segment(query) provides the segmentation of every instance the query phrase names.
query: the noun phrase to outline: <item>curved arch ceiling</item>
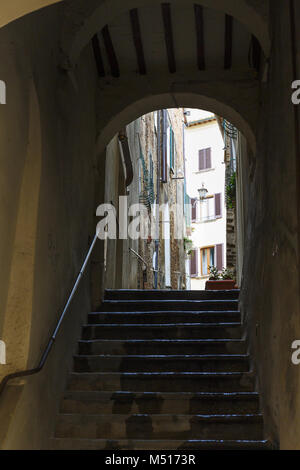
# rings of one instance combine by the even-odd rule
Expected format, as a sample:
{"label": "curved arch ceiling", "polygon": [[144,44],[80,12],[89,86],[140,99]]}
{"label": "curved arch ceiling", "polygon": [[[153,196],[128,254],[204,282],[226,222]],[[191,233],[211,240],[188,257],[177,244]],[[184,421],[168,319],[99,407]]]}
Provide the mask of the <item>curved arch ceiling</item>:
{"label": "curved arch ceiling", "polygon": [[171,96],[169,93],[153,96],[147,96],[129,104],[125,107],[118,109],[114,115],[107,116],[107,121],[102,123],[100,134],[98,135],[97,148],[98,152],[101,153],[112,139],[118,132],[122,128],[123,128],[131,122],[148,113],[160,109],[164,109],[178,107],[182,107],[203,109],[214,113],[225,118],[238,128],[246,138],[253,152],[255,152],[256,146],[256,139],[254,131],[250,124],[238,111],[228,104],[225,104],[212,97],[201,95],[194,92],[183,92],[177,93],[173,92]]}
{"label": "curved arch ceiling", "polygon": [[[85,13],[83,0],[77,0],[72,5],[71,13],[68,17],[68,22],[63,40],[63,47],[66,54],[71,65],[75,64],[82,50],[89,42],[95,33],[102,29],[104,26],[114,21],[114,19],[131,9],[145,7],[158,6],[162,4],[162,0],[141,0],[138,2],[135,0],[109,0],[109,2],[102,0],[94,0],[94,9],[89,5]],[[195,3],[230,15],[245,26],[248,31],[255,36],[260,42],[265,55],[268,56],[270,48],[270,38],[268,28],[268,23],[264,8],[266,2],[261,0],[262,11],[256,10],[257,2],[253,7],[252,0],[200,0],[196,2],[195,0],[169,0],[168,2],[171,6],[194,6]],[[78,11],[84,12],[80,25],[76,28],[72,20],[72,11],[78,21]],[[76,13],[76,5],[78,10]]]}
{"label": "curved arch ceiling", "polygon": [[61,0],[9,0],[5,1],[2,1],[0,7],[0,28],[11,22],[34,11],[41,9],[48,6],[63,1]]}
{"label": "curved arch ceiling", "polygon": [[[66,3],[68,10],[62,42],[63,42],[63,48],[72,65],[75,63],[79,56],[81,51],[90,40],[96,32],[109,23],[117,16],[133,8],[139,8],[147,6],[156,6],[161,4],[162,0],[111,0],[74,0],[71,2]],[[249,32],[257,37],[260,42],[265,55],[268,56],[270,48],[270,39],[268,27],[267,8],[267,2],[262,0],[259,5],[255,0],[197,0],[168,0],[171,6],[188,5],[192,6],[196,3],[222,12],[232,16],[244,25]],[[0,28],[13,21],[32,12],[63,1],[64,0],[9,0],[0,6]],[[77,21],[80,16],[81,21]]]}

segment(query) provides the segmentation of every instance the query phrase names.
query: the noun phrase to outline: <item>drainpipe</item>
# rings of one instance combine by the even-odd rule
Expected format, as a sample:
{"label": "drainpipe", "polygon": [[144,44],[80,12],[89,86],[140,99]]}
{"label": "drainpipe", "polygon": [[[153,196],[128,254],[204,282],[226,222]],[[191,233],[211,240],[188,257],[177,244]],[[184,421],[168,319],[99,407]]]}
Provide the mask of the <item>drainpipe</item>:
{"label": "drainpipe", "polygon": [[156,255],[155,260],[155,267],[154,288],[158,290],[158,281],[159,261],[160,229],[159,231],[160,226],[159,221],[160,211],[159,213],[160,199],[161,165],[161,111],[158,111],[157,128],[157,184],[156,207],[156,236],[158,237],[155,241],[155,251]]}

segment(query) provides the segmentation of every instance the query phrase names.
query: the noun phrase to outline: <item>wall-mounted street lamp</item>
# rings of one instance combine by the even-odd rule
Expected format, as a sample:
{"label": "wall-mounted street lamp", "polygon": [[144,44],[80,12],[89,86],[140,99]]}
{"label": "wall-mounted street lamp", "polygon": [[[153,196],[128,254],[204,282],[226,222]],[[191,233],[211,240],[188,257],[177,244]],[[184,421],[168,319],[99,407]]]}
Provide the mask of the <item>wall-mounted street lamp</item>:
{"label": "wall-mounted street lamp", "polygon": [[208,191],[205,187],[203,182],[202,185],[202,186],[199,190],[198,188],[199,198],[200,201],[204,200],[207,197]]}
{"label": "wall-mounted street lamp", "polygon": [[206,199],[207,197],[208,191],[205,187],[203,182],[202,184],[202,186],[199,190],[198,188],[199,197],[195,199],[193,204],[192,205],[193,209],[200,201],[200,203]]}

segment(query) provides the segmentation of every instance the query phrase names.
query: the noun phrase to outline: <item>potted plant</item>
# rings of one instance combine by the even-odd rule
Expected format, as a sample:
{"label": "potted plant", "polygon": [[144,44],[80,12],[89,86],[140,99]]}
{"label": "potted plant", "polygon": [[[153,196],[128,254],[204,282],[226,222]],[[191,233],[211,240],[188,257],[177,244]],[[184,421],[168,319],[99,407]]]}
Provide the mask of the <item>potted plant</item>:
{"label": "potted plant", "polygon": [[216,266],[209,266],[209,279],[206,283],[205,290],[231,290],[237,288],[236,283],[234,279],[234,275],[233,271],[227,268],[223,268],[222,272],[220,274]]}

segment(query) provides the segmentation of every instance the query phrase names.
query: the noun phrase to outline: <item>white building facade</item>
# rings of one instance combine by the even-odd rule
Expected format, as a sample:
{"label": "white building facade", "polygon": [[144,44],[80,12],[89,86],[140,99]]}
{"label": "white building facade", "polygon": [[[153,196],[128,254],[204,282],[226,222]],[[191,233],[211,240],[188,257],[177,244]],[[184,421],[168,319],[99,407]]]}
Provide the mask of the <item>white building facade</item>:
{"label": "white building facade", "polygon": [[[185,109],[185,143],[186,165],[187,195],[192,199],[192,230],[190,238],[193,242],[193,249],[190,255],[189,268],[191,279],[190,285],[192,290],[205,290],[205,284],[209,277],[209,266],[216,266],[220,272],[226,265],[226,215],[225,182],[224,141],[218,122],[214,114],[205,111],[192,109]],[[206,194],[204,198],[200,200],[201,194]],[[203,191],[199,194],[200,188],[208,190]]]}

